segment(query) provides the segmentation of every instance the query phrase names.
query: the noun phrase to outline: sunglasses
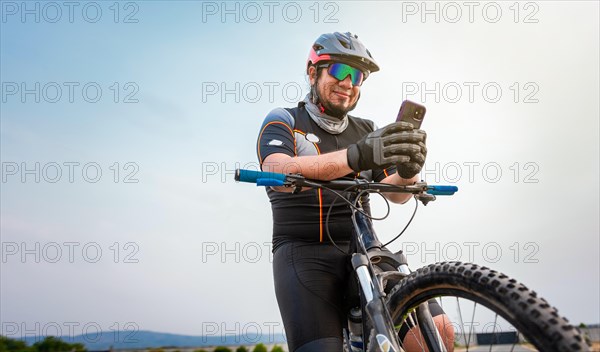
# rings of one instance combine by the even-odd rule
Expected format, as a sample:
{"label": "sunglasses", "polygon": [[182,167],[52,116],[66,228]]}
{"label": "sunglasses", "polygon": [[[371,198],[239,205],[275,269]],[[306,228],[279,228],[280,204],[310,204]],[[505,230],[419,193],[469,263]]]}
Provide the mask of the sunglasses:
{"label": "sunglasses", "polygon": [[368,73],[365,73],[358,69],[343,63],[333,63],[329,64],[318,65],[319,67],[328,68],[328,73],[339,81],[343,81],[350,74],[352,84],[356,86],[362,85],[363,81],[368,77]]}

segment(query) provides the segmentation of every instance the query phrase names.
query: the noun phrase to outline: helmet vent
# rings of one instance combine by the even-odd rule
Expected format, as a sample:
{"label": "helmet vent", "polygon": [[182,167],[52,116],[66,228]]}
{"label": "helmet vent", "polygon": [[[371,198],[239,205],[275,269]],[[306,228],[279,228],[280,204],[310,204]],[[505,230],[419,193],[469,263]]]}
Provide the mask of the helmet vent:
{"label": "helmet vent", "polygon": [[369,56],[369,57],[373,58],[373,57],[369,50],[367,48],[366,51]]}
{"label": "helmet vent", "polygon": [[341,40],[339,41],[342,46],[347,49],[351,49],[350,43]]}
{"label": "helmet vent", "polygon": [[351,40],[347,37],[351,34],[349,33],[342,34],[338,32],[337,32],[335,33],[334,33],[338,41],[344,48],[348,49],[352,49],[352,45]]}
{"label": "helmet vent", "polygon": [[313,46],[313,50],[318,51],[323,49],[324,47],[322,45],[318,44],[314,44]]}

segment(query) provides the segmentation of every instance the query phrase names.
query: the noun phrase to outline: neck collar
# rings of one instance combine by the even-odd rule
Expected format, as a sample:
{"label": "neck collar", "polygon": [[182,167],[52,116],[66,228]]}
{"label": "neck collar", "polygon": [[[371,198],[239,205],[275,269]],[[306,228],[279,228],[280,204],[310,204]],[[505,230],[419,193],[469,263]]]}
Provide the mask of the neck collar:
{"label": "neck collar", "polygon": [[299,104],[304,105],[308,113],[311,118],[319,127],[332,134],[339,134],[343,132],[347,128],[348,124],[348,114],[344,115],[341,119],[326,114],[324,109],[321,104],[315,105],[307,95],[303,101]]}

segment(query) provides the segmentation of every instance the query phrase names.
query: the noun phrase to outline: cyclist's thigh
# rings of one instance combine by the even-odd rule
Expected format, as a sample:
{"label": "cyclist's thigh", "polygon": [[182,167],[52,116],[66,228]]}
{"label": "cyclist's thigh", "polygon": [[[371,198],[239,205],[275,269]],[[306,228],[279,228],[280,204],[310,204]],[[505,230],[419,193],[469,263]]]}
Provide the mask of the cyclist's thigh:
{"label": "cyclist's thigh", "polygon": [[273,261],[275,290],[281,315],[284,323],[289,350],[305,352],[316,351],[329,351],[342,350],[342,328],[345,324],[344,320],[346,316],[343,310],[343,298],[347,277],[347,256],[330,245],[322,243],[305,243],[291,242],[282,245],[275,251]]}

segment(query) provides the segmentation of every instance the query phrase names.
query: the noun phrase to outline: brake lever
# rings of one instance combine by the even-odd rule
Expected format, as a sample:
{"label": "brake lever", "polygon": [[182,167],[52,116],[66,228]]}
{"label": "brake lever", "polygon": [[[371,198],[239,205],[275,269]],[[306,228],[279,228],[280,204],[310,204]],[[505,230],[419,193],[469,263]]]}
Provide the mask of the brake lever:
{"label": "brake lever", "polygon": [[426,182],[418,182],[411,186],[406,186],[414,189],[414,197],[419,201],[425,206],[430,202],[436,200],[436,196],[428,193],[427,194],[428,186]]}
{"label": "brake lever", "polygon": [[297,194],[301,192],[306,180],[301,174],[290,174],[286,175],[286,187],[290,187],[293,188],[292,194]]}
{"label": "brake lever", "polygon": [[419,201],[425,206],[427,206],[428,203],[436,200],[436,196],[428,193],[420,193],[415,195],[415,198]]}

